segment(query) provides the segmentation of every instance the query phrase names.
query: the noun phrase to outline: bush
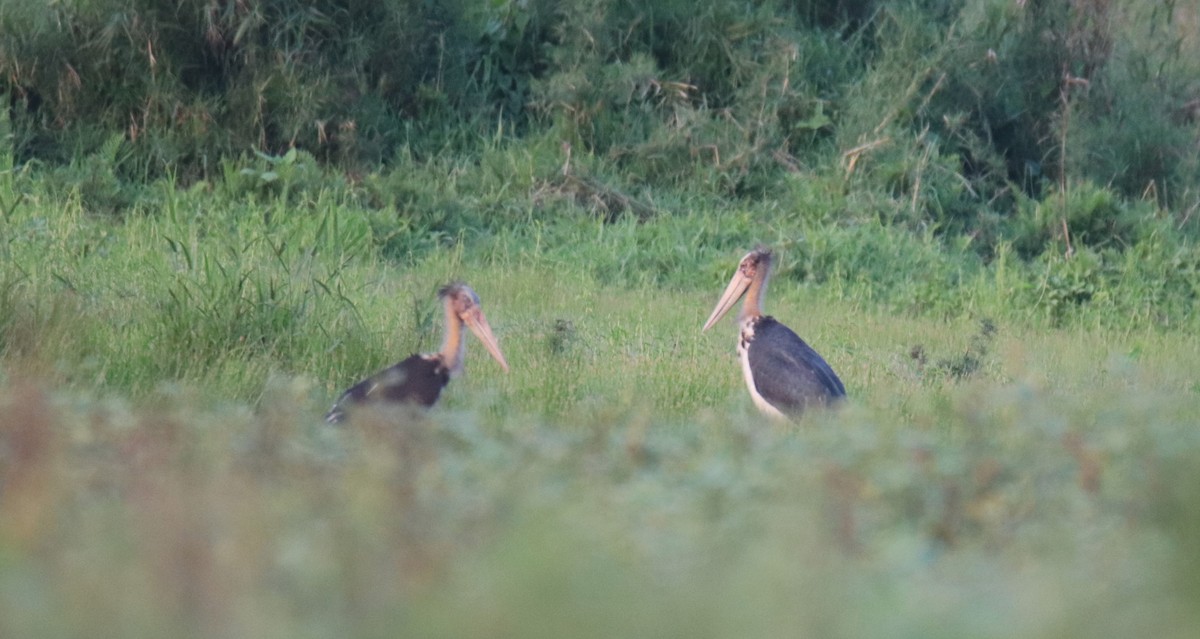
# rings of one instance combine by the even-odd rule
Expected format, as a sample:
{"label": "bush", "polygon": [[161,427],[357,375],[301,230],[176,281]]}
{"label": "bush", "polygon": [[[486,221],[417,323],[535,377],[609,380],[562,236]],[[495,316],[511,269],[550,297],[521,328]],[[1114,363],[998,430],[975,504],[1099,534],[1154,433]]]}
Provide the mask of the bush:
{"label": "bush", "polygon": [[438,117],[440,95],[461,108],[477,108],[468,71],[474,36],[460,8],[403,0],[375,3],[334,0],[300,4],[276,0],[216,4],[203,0],[112,0],[59,6],[49,12],[36,0],[14,0],[0,8],[0,67],[20,135],[19,157],[64,160],[68,152],[89,151],[73,142],[90,137],[91,131],[120,132],[131,142],[139,172],[154,177],[171,171],[186,180],[210,176],[219,158],[248,152],[252,147],[276,154],[298,145],[323,158],[351,163],[384,160],[403,139],[406,118]]}
{"label": "bush", "polygon": [[[959,312],[977,301],[959,299],[964,282],[986,281],[988,267],[1019,273],[1010,291],[1059,291],[1026,299],[1039,311],[1102,303],[1086,286],[1127,288],[1110,303],[1152,317],[1150,299],[1174,308],[1191,294],[1164,267],[1195,241],[1200,160],[1195,108],[1200,45],[1187,30],[1195,10],[1171,5],[1141,8],[1105,2],[1015,3],[1006,0],[873,2],[615,2],[611,0],[448,2],[322,0],[302,6],[277,0],[237,2],[110,0],[53,6],[17,0],[0,5],[0,82],[9,99],[9,153],[21,169],[49,176],[50,191],[71,193],[90,215],[157,210],[163,191],[147,184],[198,185],[231,200],[267,207],[265,216],[313,213],[330,197],[356,211],[382,257],[408,265],[433,251],[460,246],[487,251],[492,240],[533,241],[538,255],[569,254],[573,247],[543,246],[543,240],[573,243],[605,224],[628,237],[604,239],[604,249],[655,255],[598,255],[593,274],[604,281],[639,284],[695,281],[671,269],[709,263],[715,256],[687,245],[701,236],[714,246],[829,244],[811,256],[806,280],[906,308]],[[1113,274],[1133,252],[1160,280],[1144,288]]]}

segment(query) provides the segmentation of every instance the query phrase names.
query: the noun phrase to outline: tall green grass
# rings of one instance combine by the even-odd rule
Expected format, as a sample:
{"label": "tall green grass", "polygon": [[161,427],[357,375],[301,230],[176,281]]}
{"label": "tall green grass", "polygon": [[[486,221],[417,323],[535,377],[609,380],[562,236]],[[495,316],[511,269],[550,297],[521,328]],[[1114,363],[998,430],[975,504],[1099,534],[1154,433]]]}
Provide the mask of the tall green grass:
{"label": "tall green grass", "polygon": [[[761,240],[796,251],[790,278],[906,312],[990,316],[1021,309],[1035,321],[1174,326],[1188,322],[1196,297],[1196,148],[1194,8],[1179,3],[1146,9],[1129,3],[1022,4],[984,0],[953,6],[939,2],[758,4],[726,0],[697,9],[687,1],[638,6],[612,2],[444,4],[319,2],[307,9],[265,0],[215,8],[211,3],[108,1],[60,7],[53,21],[23,1],[0,8],[0,66],[9,102],[2,153],[52,199],[71,192],[86,215],[157,218],[162,207],[191,207],[209,191],[234,201],[237,218],[259,205],[329,219],[331,206],[347,227],[369,225],[375,256],[408,267],[459,243],[476,266],[528,244],[576,257],[579,238],[600,238],[581,266],[600,283],[694,286],[727,253]],[[209,292],[260,305],[296,277],[289,263],[263,281],[241,276],[262,270],[254,249],[231,273],[210,268],[226,260],[202,256],[191,281],[255,286],[257,303],[240,290]],[[180,290],[180,305],[196,302],[201,290]]]}
{"label": "tall green grass", "polygon": [[[1065,205],[1080,242],[1072,257],[1012,241],[986,260],[967,241],[949,243],[932,232],[901,232],[869,210],[874,196],[863,192],[840,193],[824,178],[795,183],[790,199],[737,204],[695,193],[659,191],[653,217],[600,215],[523,146],[498,142],[486,147],[479,163],[410,164],[407,171],[354,184],[320,170],[302,153],[229,164],[221,182],[184,188],[170,181],[157,181],[133,211],[114,219],[81,190],[64,191],[29,168],[10,168],[0,176],[6,213],[0,268],[0,351],[6,368],[31,371],[80,388],[110,388],[142,397],[164,383],[197,383],[224,397],[252,398],[271,374],[309,375],[333,389],[414,350],[433,348],[440,337],[432,292],[449,279],[468,279],[521,333],[583,356],[608,357],[631,336],[628,317],[645,317],[643,334],[690,333],[739,254],[760,241],[776,247],[781,255],[774,291],[781,301],[796,300],[795,321],[854,325],[859,313],[887,313],[959,324],[968,335],[985,319],[1004,327],[1056,327],[1122,334],[1195,329],[1196,264],[1194,245],[1148,204],[1115,218],[1122,205],[1106,189],[1079,187],[1068,200],[1027,201],[1030,235],[1052,232]],[[614,290],[632,296],[627,304],[606,304]]]}
{"label": "tall green grass", "polygon": [[473,138],[497,127],[516,141],[548,135],[605,159],[626,182],[709,190],[737,198],[770,195],[780,177],[816,165],[836,164],[842,154],[866,144],[860,179],[934,207],[920,218],[971,233],[977,208],[1006,210],[1014,189],[1036,196],[1075,179],[1107,184],[1128,198],[1148,194],[1174,209],[1194,204],[1197,161],[1195,137],[1196,11],[1188,2],[1145,7],[1135,2],[1016,4],[1004,0],[792,3],[721,0],[703,5],[674,1],[640,5],[601,0],[420,3],[409,0],[370,3],[324,0],[306,5],[269,0],[215,6],[206,1],[116,0],[65,4],[48,13],[34,0],[13,0],[0,9],[0,89],[9,99],[19,158],[67,165],[118,135],[130,143],[117,176],[135,182],[171,174],[187,182],[215,177],[222,159],[300,147],[329,165],[355,171],[370,170],[413,150],[424,159],[446,153],[471,154]]}

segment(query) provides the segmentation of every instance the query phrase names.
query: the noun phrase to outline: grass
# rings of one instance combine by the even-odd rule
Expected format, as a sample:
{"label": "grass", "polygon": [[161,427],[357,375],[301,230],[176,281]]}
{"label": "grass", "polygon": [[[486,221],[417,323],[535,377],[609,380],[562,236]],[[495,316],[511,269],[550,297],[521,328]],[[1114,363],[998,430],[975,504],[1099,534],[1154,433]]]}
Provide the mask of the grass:
{"label": "grass", "polygon": [[[46,19],[32,2],[3,4],[0,51],[10,108],[0,110],[0,637],[591,637],[632,636],[1195,637],[1200,626],[1200,466],[1196,224],[1193,8],[1129,9],[1118,3],[900,3],[716,4],[699,14],[691,3],[488,3],[487,7],[409,3],[292,13],[291,3],[240,3],[218,16],[209,4],[109,1]],[[704,334],[699,329],[741,253],[762,241],[780,256],[767,308],[821,351],[848,385],[848,405],[792,424],[764,421],[744,389],[729,321]],[[341,429],[320,421],[332,398],[368,373],[440,341],[435,289],[456,278],[475,286],[513,370],[505,376],[476,344],[437,408],[420,416],[365,412]]]}
{"label": "grass", "polygon": [[[549,348],[511,328],[500,338],[512,354],[513,375],[501,378],[478,353],[436,412],[399,427],[385,415],[369,415],[341,431],[326,428],[312,381],[278,377],[266,383],[257,405],[207,399],[174,387],[135,402],[102,393],[54,393],[19,383],[7,384],[1,397],[5,454],[0,596],[6,635],[379,636],[399,632],[427,636],[793,636],[796,632],[829,635],[1122,636],[1135,629],[1183,638],[1196,628],[1195,578],[1187,559],[1195,544],[1196,392],[1179,386],[1195,360],[1194,341],[1159,337],[1144,340],[1141,365],[1118,353],[1099,366],[1082,354],[1111,345],[1107,335],[999,337],[983,374],[966,382],[920,378],[891,346],[896,335],[935,337],[951,327],[878,317],[853,332],[854,358],[831,339],[819,341],[850,382],[854,400],[845,411],[790,425],[765,423],[748,408],[725,335],[697,338],[703,363],[685,352],[649,363],[630,357],[583,358],[564,380],[545,379]],[[654,378],[701,384],[712,393],[697,398]],[[624,316],[640,295],[617,295],[611,314]],[[580,341],[602,351],[607,340],[582,325]],[[544,413],[527,387],[542,378]],[[631,312],[630,326],[650,333],[648,321]],[[644,381],[647,399],[625,398]],[[630,339],[634,354],[655,339]]]}
{"label": "grass", "polygon": [[[434,215],[365,209],[331,191],[271,196],[162,188],[153,208],[115,220],[10,171],[24,197],[7,219],[0,266],[0,630],[3,636],[675,636],[1192,636],[1200,623],[1196,558],[1200,349],[1193,328],[1106,318],[1104,305],[1077,304],[1057,321],[1010,296],[1031,272],[944,258],[916,241],[858,225],[819,225],[757,209],[699,209],[605,223],[564,203],[518,225],[481,223],[448,236]],[[852,399],[844,410],[784,425],[757,416],[743,387],[729,321],[702,335],[699,327],[756,228],[783,257],[767,307],[821,351],[843,377]],[[513,369],[507,376],[472,343],[465,376],[453,382],[435,411],[416,419],[368,413],[342,430],[325,427],[320,418],[336,393],[363,375],[440,339],[433,291],[453,277],[475,286]],[[924,266],[887,275],[906,255]],[[879,263],[858,271],[847,255]]]}

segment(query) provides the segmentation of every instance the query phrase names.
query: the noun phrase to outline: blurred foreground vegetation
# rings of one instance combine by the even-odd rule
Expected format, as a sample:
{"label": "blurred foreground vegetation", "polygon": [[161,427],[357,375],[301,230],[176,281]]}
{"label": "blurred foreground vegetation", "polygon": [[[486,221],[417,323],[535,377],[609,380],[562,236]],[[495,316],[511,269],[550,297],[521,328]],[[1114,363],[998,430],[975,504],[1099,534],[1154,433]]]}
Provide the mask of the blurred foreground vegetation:
{"label": "blurred foreground vegetation", "polygon": [[[55,393],[17,382],[0,388],[0,629],[6,636],[363,637],[410,635],[437,637],[791,637],[799,635],[870,637],[1123,637],[1144,632],[1183,639],[1200,629],[1197,393],[1178,386],[1179,373],[1195,375],[1196,344],[1160,343],[1151,358],[1168,371],[1146,371],[1117,355],[1098,367],[1077,349],[1102,339],[1064,340],[1052,336],[1030,346],[1003,339],[1005,354],[988,357],[993,372],[966,383],[946,383],[871,367],[878,386],[838,415],[812,415],[801,425],[772,425],[734,405],[670,411],[647,404],[583,403],[548,416],[511,412],[499,417],[480,404],[478,389],[503,382],[456,383],[447,394],[458,401],[420,418],[364,413],[344,429],[327,428],[304,380],[275,379],[254,407],[205,401],[170,387],[139,406],[114,397]],[[627,362],[580,374],[586,384],[611,375],[650,376]],[[738,382],[732,357],[714,375]],[[497,376],[476,358],[470,379]],[[858,354],[880,356],[878,343]]]}

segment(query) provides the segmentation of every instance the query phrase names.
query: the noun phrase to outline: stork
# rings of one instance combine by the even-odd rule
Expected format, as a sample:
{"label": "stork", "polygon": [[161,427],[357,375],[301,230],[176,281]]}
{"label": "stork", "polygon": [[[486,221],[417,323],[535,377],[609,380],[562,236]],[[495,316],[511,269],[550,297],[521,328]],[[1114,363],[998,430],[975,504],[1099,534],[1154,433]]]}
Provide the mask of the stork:
{"label": "stork", "polygon": [[396,364],[379,372],[347,389],[339,398],[326,416],[326,422],[337,423],[343,420],[351,406],[370,403],[392,404],[408,404],[429,407],[436,403],[442,390],[452,378],[458,376],[464,368],[465,342],[462,328],[465,324],[506,372],[509,368],[480,305],[480,299],[473,289],[464,283],[452,283],[439,290],[438,295],[444,306],[446,328],[441,348],[437,353],[415,354]]}
{"label": "stork", "polygon": [[772,267],[772,253],[770,249],[760,246],[743,256],[738,268],[702,329],[706,331],[722,318],[739,299],[745,298],[738,320],[740,335],[737,350],[749,392],[757,408],[766,415],[777,418],[797,416],[807,408],[816,405],[829,405],[845,397],[845,390],[841,381],[826,361],[792,330],[771,316],[763,315],[761,307]]}

